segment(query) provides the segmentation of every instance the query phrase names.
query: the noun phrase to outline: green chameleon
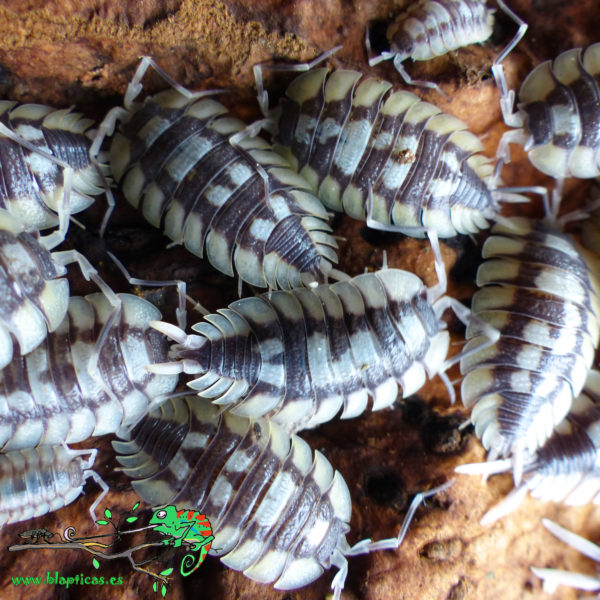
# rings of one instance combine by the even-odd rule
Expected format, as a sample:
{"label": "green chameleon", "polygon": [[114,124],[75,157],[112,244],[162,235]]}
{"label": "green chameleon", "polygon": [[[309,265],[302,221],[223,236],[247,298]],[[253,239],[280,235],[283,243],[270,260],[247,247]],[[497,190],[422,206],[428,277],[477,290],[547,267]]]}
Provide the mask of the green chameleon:
{"label": "green chameleon", "polygon": [[182,576],[187,576],[198,568],[203,561],[214,539],[210,522],[206,516],[196,511],[185,509],[178,510],[175,506],[170,505],[155,511],[149,524],[159,524],[153,529],[169,537],[164,543],[179,547],[184,543],[193,545],[192,551],[200,551],[196,556],[189,554],[182,559],[180,570]]}

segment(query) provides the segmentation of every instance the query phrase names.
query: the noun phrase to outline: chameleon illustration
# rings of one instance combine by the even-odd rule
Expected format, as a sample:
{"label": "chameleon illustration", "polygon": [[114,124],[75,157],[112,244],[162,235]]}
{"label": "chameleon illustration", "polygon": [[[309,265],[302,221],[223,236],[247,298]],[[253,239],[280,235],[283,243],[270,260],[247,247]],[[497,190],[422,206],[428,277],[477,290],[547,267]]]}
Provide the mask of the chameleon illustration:
{"label": "chameleon illustration", "polygon": [[156,524],[155,530],[169,537],[164,543],[179,547],[184,543],[192,546],[192,551],[199,551],[195,559],[193,554],[186,555],[182,560],[180,570],[182,576],[187,576],[198,568],[203,561],[210,548],[214,538],[209,520],[205,515],[193,510],[183,509],[179,510],[172,504],[155,511],[150,521],[150,525]]}

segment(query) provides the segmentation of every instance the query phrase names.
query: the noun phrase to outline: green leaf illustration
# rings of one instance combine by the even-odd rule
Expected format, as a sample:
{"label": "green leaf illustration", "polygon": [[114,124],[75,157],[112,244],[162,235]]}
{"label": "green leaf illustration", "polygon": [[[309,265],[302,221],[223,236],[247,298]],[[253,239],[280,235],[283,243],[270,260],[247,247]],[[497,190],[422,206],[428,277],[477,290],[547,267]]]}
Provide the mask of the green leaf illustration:
{"label": "green leaf illustration", "polygon": [[161,591],[162,596],[165,597],[166,595],[166,593],[167,589],[165,585],[163,585]]}
{"label": "green leaf illustration", "polygon": [[108,509],[109,508],[105,509],[104,513],[107,518],[110,519],[112,518],[112,514],[110,510]]}
{"label": "green leaf illustration", "polygon": [[130,512],[133,512],[134,511],[139,507],[140,503],[141,502],[137,502],[133,507]]}
{"label": "green leaf illustration", "polygon": [[101,525],[108,525],[108,522],[105,520],[98,520],[97,519],[96,524]]}
{"label": "green leaf illustration", "polygon": [[173,568],[171,567],[172,568],[168,568],[160,573],[161,576],[168,576],[173,572]]}
{"label": "green leaf illustration", "polygon": [[95,558],[93,558],[92,563],[94,567],[94,568],[99,569],[99,561]]}
{"label": "green leaf illustration", "polygon": [[130,517],[126,519],[126,522],[130,523],[134,522],[139,518],[137,517]]}
{"label": "green leaf illustration", "polygon": [[153,591],[156,592],[157,592],[157,581],[154,581],[153,586]]}

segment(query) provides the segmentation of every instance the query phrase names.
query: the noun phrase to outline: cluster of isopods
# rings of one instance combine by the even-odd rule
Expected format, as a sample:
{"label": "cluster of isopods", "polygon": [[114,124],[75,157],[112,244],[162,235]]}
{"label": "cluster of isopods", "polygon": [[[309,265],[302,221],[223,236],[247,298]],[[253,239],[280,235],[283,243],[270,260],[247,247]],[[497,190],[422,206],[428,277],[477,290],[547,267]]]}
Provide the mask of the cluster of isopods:
{"label": "cluster of isopods", "polygon": [[[148,505],[178,504],[207,514],[215,536],[211,553],[252,579],[286,590],[304,586],[335,565],[334,598],[340,598],[351,555],[398,547],[406,530],[386,540],[346,543],[351,513],[350,492],[341,474],[296,434],[336,418],[355,418],[418,392],[428,378],[441,377],[453,402],[456,394],[446,370],[458,363],[463,378],[459,395],[491,460],[458,469],[468,473],[513,472],[517,488],[484,518],[489,522],[509,513],[525,495],[569,503],[600,502],[599,433],[600,373],[592,369],[600,337],[600,258],[593,243],[585,250],[565,229],[572,220],[595,228],[593,209],[559,216],[560,193],[537,188],[504,188],[500,176],[510,143],[522,143],[534,167],[557,179],[600,177],[600,43],[568,51],[534,69],[516,94],[507,88],[501,61],[524,34],[526,25],[500,0],[497,5],[519,25],[519,32],[493,64],[504,120],[512,128],[499,143],[496,167],[464,123],[408,91],[394,91],[392,84],[354,70],[326,68],[322,59],[301,67],[280,102],[272,109],[262,80],[263,66],[254,68],[263,120],[250,126],[231,116],[211,92],[192,92],[175,83],[150,57],[142,60],[120,106],[112,109],[94,132],[81,114],[34,105],[0,104],[0,271],[8,304],[0,306],[0,523],[42,515],[74,501],[89,476],[107,488],[93,469],[95,450],[71,450],[67,445],[111,432],[126,440],[113,442],[122,470],[133,479],[132,488]],[[184,322],[166,323],[153,305],[134,295],[113,293],[84,257],[73,251],[50,252],[66,237],[69,219],[104,192],[112,205],[111,181],[133,207],[174,242],[246,286],[265,289],[206,316],[187,333]],[[494,11],[481,0],[418,0],[388,28],[389,49],[370,63],[390,58],[406,82],[439,89],[435,83],[412,80],[402,63],[407,59],[426,60],[491,36]],[[429,238],[439,283],[428,288],[414,273],[386,267],[351,278],[337,269],[337,246],[327,211],[343,212],[375,229]],[[479,233],[490,225],[471,309],[449,296],[439,239]],[[500,216],[503,203],[524,202],[527,191],[544,196],[545,219]],[[65,265],[76,262],[101,293],[70,298]],[[459,355],[449,358],[450,336],[442,316],[449,307],[466,326],[466,342]],[[169,89],[141,100],[142,79],[151,66],[168,81]],[[182,373],[196,396],[173,397]],[[538,570],[540,577],[576,585],[576,578]]]}

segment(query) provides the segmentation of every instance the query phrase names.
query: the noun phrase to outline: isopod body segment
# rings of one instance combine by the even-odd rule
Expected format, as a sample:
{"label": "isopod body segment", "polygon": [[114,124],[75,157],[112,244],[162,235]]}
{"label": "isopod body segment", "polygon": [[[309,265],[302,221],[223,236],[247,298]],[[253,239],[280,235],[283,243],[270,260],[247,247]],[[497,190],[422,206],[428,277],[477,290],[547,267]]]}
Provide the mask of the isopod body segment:
{"label": "isopod body segment", "polygon": [[369,395],[373,397],[373,410],[392,405],[401,386],[403,397],[414,393],[425,383],[426,375],[432,376],[444,370],[449,341],[448,334],[439,318],[450,300],[444,296],[432,305],[428,300],[428,290],[416,275],[396,269],[384,269],[330,285],[273,292],[258,297],[241,299],[205,319],[193,327],[196,334],[187,335],[181,330],[164,322],[152,325],[178,342],[170,352],[175,362],[151,367],[157,373],[185,372],[197,376],[188,385],[202,396],[229,407],[233,413],[253,418],[268,416],[291,431],[314,426],[332,419],[343,406],[342,418],[355,417],[366,410]]}
{"label": "isopod body segment", "polygon": [[[58,445],[0,453],[0,525],[25,520],[58,510],[74,501],[81,493],[87,478],[92,477],[105,491],[94,503],[90,510],[92,514],[94,509],[108,490],[107,486],[92,469],[97,450],[73,450],[63,445]],[[87,461],[82,457],[88,455]]]}
{"label": "isopod body segment", "polygon": [[322,202],[330,209],[344,212],[375,227],[386,228],[392,225],[399,231],[417,237],[424,237],[430,229],[443,238],[476,232],[486,227],[500,207],[488,186],[492,181],[494,171],[490,160],[481,153],[483,147],[479,139],[467,130],[464,123],[406,91],[392,92],[390,83],[374,78],[364,78],[360,72],[339,69],[332,72],[324,68],[317,68],[300,75],[290,85],[274,117],[277,131],[275,147],[309,183]]}
{"label": "isopod body segment", "polygon": [[[548,221],[537,222],[521,218],[512,218],[504,223],[495,225],[482,250],[485,261],[477,272],[477,284],[481,289],[474,295],[472,307],[474,314],[500,331],[500,339],[484,350],[473,353],[461,361],[463,404],[472,408],[471,419],[484,446],[496,456],[512,454],[521,465],[526,453],[533,454],[550,437],[554,428],[568,413],[573,400],[581,391],[592,363],[599,336],[597,284],[594,273],[586,260],[586,252]],[[465,350],[478,343],[478,326],[472,323],[467,330],[468,343]]]}
{"label": "isopod body segment", "polygon": [[[245,134],[245,123],[226,115],[226,108],[214,100],[172,89],[147,98],[143,104],[130,104],[119,113],[121,125],[111,144],[110,157],[111,170],[129,202],[140,209],[149,222],[162,229],[166,235],[200,257],[205,256],[214,267],[231,276],[237,275],[243,280],[258,287],[283,288],[296,287],[312,281],[322,281],[337,258],[325,210],[306,185],[262,139]],[[139,80],[148,63],[142,62],[134,81]]]}
{"label": "isopod body segment", "polygon": [[127,294],[120,294],[121,308],[115,309],[104,294],[92,294],[85,297],[71,297],[65,318],[41,345],[24,357],[17,356],[0,373],[0,449],[4,451],[82,441],[92,436],[114,433],[135,423],[147,410],[152,401],[173,391],[177,382],[177,376],[150,374],[145,367],[149,364],[167,359],[167,339],[149,326],[149,322],[161,317],[159,310],[143,299]]}

